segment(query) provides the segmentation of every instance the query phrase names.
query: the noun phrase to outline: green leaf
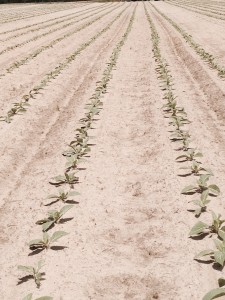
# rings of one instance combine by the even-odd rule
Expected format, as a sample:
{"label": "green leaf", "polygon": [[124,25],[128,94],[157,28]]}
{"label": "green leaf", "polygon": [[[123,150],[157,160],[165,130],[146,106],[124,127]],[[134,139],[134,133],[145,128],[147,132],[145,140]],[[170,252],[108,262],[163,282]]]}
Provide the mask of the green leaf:
{"label": "green leaf", "polygon": [[36,240],[31,240],[28,245],[30,246],[36,244],[34,245],[38,244],[42,244],[43,243],[41,239],[34,239]]}
{"label": "green leaf", "polygon": [[225,295],[225,289],[223,288],[217,288],[215,289],[214,289],[207,293],[203,298],[203,300],[210,300],[215,299],[217,298]]}
{"label": "green leaf", "polygon": [[44,296],[42,297],[34,299],[36,300],[53,300],[53,298],[48,296]]}
{"label": "green leaf", "polygon": [[190,185],[186,187],[181,191],[181,194],[185,194],[190,192],[194,192],[196,189],[197,188],[193,185]]}
{"label": "green leaf", "polygon": [[189,234],[189,236],[192,236],[200,234],[204,232],[204,230],[208,228],[209,226],[207,224],[200,221],[196,223],[192,228]]}
{"label": "green leaf", "polygon": [[73,205],[67,205],[63,207],[60,211],[60,216],[64,215],[65,213],[73,207]]}
{"label": "green leaf", "polygon": [[54,221],[47,221],[49,222],[45,222],[42,226],[42,229],[43,231],[47,231],[54,223]]}
{"label": "green leaf", "polygon": [[225,234],[224,230],[219,230],[218,233],[219,237],[224,241],[225,241]]}
{"label": "green leaf", "polygon": [[25,297],[24,296],[23,300],[32,300],[32,295],[34,294],[31,293],[29,294]]}
{"label": "green leaf", "polygon": [[213,184],[211,185],[208,186],[208,187],[213,194],[215,195],[219,195],[220,194],[220,190],[218,186]]}
{"label": "green leaf", "polygon": [[24,271],[30,273],[34,274],[33,273],[34,269],[32,266],[25,266],[19,265],[18,268],[19,270]]}
{"label": "green leaf", "polygon": [[218,281],[219,287],[225,286],[225,279],[223,278],[219,278]]}
{"label": "green leaf", "polygon": [[222,266],[224,265],[225,257],[225,253],[220,251],[216,251],[215,253],[214,251],[214,257],[215,261],[221,265]]}
{"label": "green leaf", "polygon": [[204,256],[212,255],[214,252],[214,251],[207,249],[208,250],[204,250],[197,254],[194,258],[195,259],[197,259]]}
{"label": "green leaf", "polygon": [[68,234],[69,233],[67,233],[63,231],[57,231],[55,232],[54,232],[50,240],[52,241],[50,242],[55,242],[62,237]]}

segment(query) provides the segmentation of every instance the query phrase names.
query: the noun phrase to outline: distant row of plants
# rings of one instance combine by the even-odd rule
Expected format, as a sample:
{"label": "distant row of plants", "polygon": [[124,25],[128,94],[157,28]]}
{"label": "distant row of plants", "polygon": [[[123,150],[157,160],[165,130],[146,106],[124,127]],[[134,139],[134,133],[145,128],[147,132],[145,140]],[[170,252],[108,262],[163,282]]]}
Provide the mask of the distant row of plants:
{"label": "distant row of plants", "polygon": [[117,16],[113,18],[113,20],[108,23],[103,29],[98,32],[86,42],[80,45],[77,50],[76,50],[54,68],[51,72],[47,73],[41,81],[30,90],[28,94],[23,95],[21,101],[19,102],[14,103],[13,107],[7,112],[5,116],[0,116],[0,121],[3,121],[7,123],[11,123],[13,119],[16,115],[19,115],[25,113],[30,105],[29,103],[30,99],[34,99],[37,94],[40,94],[41,90],[47,86],[47,84],[57,77],[58,75],[76,59],[79,54],[94,42],[104,33],[108,31],[111,27],[121,16],[125,11],[127,7],[121,11]]}
{"label": "distant row of plants", "polygon": [[[196,208],[193,211],[196,218],[202,217],[202,215],[208,212],[208,205],[211,201],[210,197],[217,197],[220,193],[219,187],[213,183],[208,184],[213,176],[212,171],[208,168],[204,167],[200,161],[203,154],[194,147],[190,147],[191,135],[188,129],[188,125],[190,122],[184,108],[178,105],[177,98],[174,93],[174,81],[168,64],[161,54],[160,45],[160,39],[155,26],[145,6],[145,11],[151,30],[151,37],[153,44],[153,54],[157,66],[155,71],[158,73],[158,77],[161,83],[161,87],[164,92],[164,99],[166,102],[163,108],[164,115],[169,121],[169,125],[172,129],[172,133],[170,137],[171,141],[180,144],[179,150],[184,152],[175,159],[181,163],[189,163],[189,166],[180,169],[188,170],[185,176],[189,175],[196,178],[193,184],[186,186],[181,192],[182,194],[189,195],[198,194],[198,200],[191,201]],[[189,237],[193,237],[203,235],[209,235],[215,237],[215,249],[203,250],[194,257],[198,262],[200,258],[207,256],[209,257],[209,261],[222,267],[224,266],[225,258],[225,219],[222,219],[220,214],[217,214],[211,211],[212,219],[211,224],[200,221],[195,224],[191,229],[189,233]],[[225,278],[219,278],[219,287],[211,291],[204,296],[202,300],[211,300],[219,297],[225,295],[225,289],[221,287],[225,285]]]}
{"label": "distant row of plants", "polygon": [[[53,21],[62,19],[66,18],[71,15],[74,15],[74,11],[73,13],[70,13],[64,16],[56,17],[52,18],[42,22],[42,20],[40,23],[40,21],[36,23],[31,23],[33,24],[23,26],[21,27],[17,27],[13,29],[9,29],[2,32],[0,32],[0,36],[3,35],[16,32],[21,30],[30,28],[36,26],[41,25],[42,23],[42,25]],[[88,4],[80,5],[79,8],[85,6],[90,5],[89,2]]]}
{"label": "distant row of plants", "polygon": [[10,23],[11,22],[19,20],[26,19],[42,15],[50,14],[56,12],[63,11],[75,8],[77,5],[76,1],[75,3],[66,4],[58,5],[60,4],[55,5],[51,5],[51,7],[47,8],[46,6],[38,9],[32,8],[30,10],[30,14],[28,11],[27,15],[25,11],[21,12],[23,13],[15,12],[15,18],[13,14],[11,18],[8,14],[4,13],[1,14],[1,19],[0,24]]}
{"label": "distant row of plants", "polygon": [[[106,4],[104,4],[102,5],[97,7],[93,7],[87,8],[81,11],[75,12],[71,14],[70,14],[62,19],[62,17],[56,18],[56,20],[50,24],[47,24],[46,26],[45,22],[44,22],[38,25],[40,26],[30,29],[29,29],[20,33],[17,33],[13,35],[6,37],[8,38],[2,39],[0,40],[1,42],[5,42],[25,35],[31,33],[41,30],[50,28],[53,26],[67,22],[75,19],[76,18],[88,13],[88,12],[97,10],[102,7],[106,6]],[[30,27],[34,27],[34,25],[27,25]],[[18,31],[18,28],[15,30]],[[110,5],[111,4],[107,5],[110,6]],[[2,34],[1,32],[0,35]],[[49,23],[48,21],[47,23]],[[42,24],[44,23],[44,25]],[[70,22],[69,24],[71,24]]]}
{"label": "distant row of plants", "polygon": [[156,11],[168,21],[183,37],[185,40],[195,51],[201,58],[202,59],[207,62],[210,67],[218,72],[218,76],[221,78],[225,78],[225,67],[220,65],[216,60],[216,58],[210,53],[205,50],[204,49],[204,48],[194,41],[193,37],[185,31],[176,23],[171,19],[163,13],[157,8],[153,5],[152,5]]}
{"label": "distant row of plants", "polygon": [[[91,20],[80,26],[53,40],[49,43],[43,46],[42,46],[29,54],[20,60],[13,62],[10,66],[6,68],[5,73],[0,74],[0,79],[6,75],[8,73],[12,73],[13,71],[14,70],[19,68],[36,57],[43,52],[51,48],[57,44],[58,43],[69,37],[70,37],[75,34],[90,26],[96,22],[112,12],[112,11],[116,9],[114,8],[105,13]],[[80,20],[72,22],[75,23],[82,21],[95,15],[107,9],[108,8],[104,8],[102,9],[97,11],[85,17]]]}
{"label": "distant row of plants", "polygon": [[[52,210],[47,213],[47,216],[40,220],[36,221],[36,224],[42,226],[42,237],[29,241],[29,247],[33,254],[37,254],[44,250],[54,249],[53,244],[63,237],[69,234],[63,231],[56,231],[51,234],[49,233],[51,229],[58,226],[58,224],[62,223],[64,214],[70,210],[75,206],[73,205],[79,202],[74,201],[74,197],[80,194],[75,190],[75,186],[79,183],[79,178],[77,175],[81,169],[79,167],[81,163],[86,161],[92,145],[89,141],[90,137],[89,133],[93,128],[93,124],[97,121],[97,117],[103,108],[102,97],[106,92],[109,82],[112,77],[112,72],[115,68],[118,60],[119,54],[132,28],[135,16],[136,8],[135,7],[125,32],[121,39],[113,50],[102,76],[101,80],[96,82],[96,88],[88,103],[85,106],[85,112],[84,117],[79,120],[80,127],[75,130],[75,134],[68,146],[62,154],[66,160],[63,174],[52,178],[49,183],[57,188],[57,191],[47,197],[48,202],[45,206],[51,206],[58,202],[62,202],[62,206],[60,210]],[[39,288],[44,277],[45,273],[41,272],[44,266],[44,262],[40,259],[35,266],[29,266],[19,265],[18,269],[34,280],[37,288]],[[36,300],[51,300],[54,298],[47,296],[35,299]],[[32,292],[22,299],[25,300],[32,300]]]}

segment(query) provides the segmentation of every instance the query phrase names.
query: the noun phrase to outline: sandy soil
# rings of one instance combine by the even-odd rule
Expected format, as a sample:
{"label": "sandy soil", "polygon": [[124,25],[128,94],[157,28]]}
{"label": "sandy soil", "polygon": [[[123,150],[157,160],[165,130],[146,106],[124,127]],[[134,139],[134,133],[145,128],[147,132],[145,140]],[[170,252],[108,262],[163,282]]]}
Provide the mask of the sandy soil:
{"label": "sandy soil", "polygon": [[[35,298],[45,295],[51,296],[56,300],[92,299],[97,300],[121,300],[125,299],[146,300],[154,299],[173,300],[201,299],[206,292],[217,286],[217,280],[223,272],[213,269],[210,264],[200,264],[192,259],[196,253],[213,245],[212,239],[207,237],[199,241],[188,238],[188,232],[196,220],[191,213],[186,211],[192,207],[188,202],[191,198],[180,194],[181,189],[191,181],[190,177],[180,177],[180,164],[174,161],[177,155],[176,146],[169,141],[170,129],[161,108],[164,103],[162,90],[155,71],[156,65],[152,53],[151,31],[145,15],[143,3],[138,2],[132,29],[120,53],[118,61],[103,101],[103,108],[91,133],[93,140],[90,156],[82,165],[83,170],[79,172],[79,183],[75,188],[81,194],[74,199],[79,202],[66,216],[72,220],[57,225],[57,230],[64,230],[70,234],[57,243],[66,247],[58,251],[50,250],[31,256],[27,243],[32,239],[40,237],[41,231],[34,221],[46,216],[47,210],[61,208],[61,203],[46,208],[46,196],[56,189],[47,183],[52,177],[63,173],[65,160],[61,154],[73,137],[75,128],[79,127],[79,119],[84,116],[84,108],[102,75],[113,50],[124,34],[136,3],[111,4],[101,13],[102,3],[80,4],[70,10],[65,3],[61,12],[35,17],[28,21],[11,22],[11,28],[46,20],[91,8],[97,8],[95,18],[116,6],[114,10],[91,26],[45,51],[14,72],[0,79],[2,90],[0,101],[2,112],[6,111],[24,92],[30,89],[50,70],[110,22],[123,10],[127,8],[117,21],[88,47],[31,102],[31,106],[27,112],[15,118],[11,124],[0,123],[1,156],[0,173],[0,287],[2,300],[21,299],[33,291]],[[159,33],[162,55],[168,61],[175,84],[175,93],[191,119],[190,130],[193,144],[204,153],[203,163],[213,170],[215,183],[220,186],[222,195],[211,202],[209,208],[225,214],[223,200],[225,189],[224,168],[225,142],[225,83],[195,53],[183,40],[179,33],[147,3],[146,6]],[[219,37],[224,35],[220,25],[204,18],[193,17],[191,25],[192,13],[171,6],[167,3],[157,2],[156,6],[186,29],[205,47],[222,59],[224,49]],[[23,274],[17,270],[17,265],[34,265],[40,259],[45,259],[45,278],[38,291],[32,279],[18,285],[18,280]],[[0,59],[3,67],[63,33],[58,32],[45,39],[28,44],[23,48],[18,48]],[[210,38],[211,26],[219,34]],[[87,19],[76,24],[75,28],[88,21]],[[201,34],[200,30],[204,25],[206,30]],[[6,30],[3,24],[0,32]],[[33,9],[28,5],[25,9]]]}

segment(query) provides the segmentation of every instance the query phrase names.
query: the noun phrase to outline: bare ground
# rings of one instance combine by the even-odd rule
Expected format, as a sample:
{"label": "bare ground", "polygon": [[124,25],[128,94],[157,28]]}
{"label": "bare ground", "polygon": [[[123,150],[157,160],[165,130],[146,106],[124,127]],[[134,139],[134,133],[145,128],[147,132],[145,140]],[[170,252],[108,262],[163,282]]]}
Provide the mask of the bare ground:
{"label": "bare ground", "polygon": [[[138,299],[148,300],[152,299],[175,300],[200,299],[211,288],[216,287],[216,280],[222,273],[212,269],[211,265],[197,263],[193,258],[196,253],[212,245],[212,241],[208,238],[198,241],[188,238],[188,233],[195,221],[193,215],[186,210],[191,207],[186,196],[181,196],[180,191],[191,179],[178,177],[180,164],[174,162],[177,155],[176,145],[170,142],[168,122],[163,117],[161,108],[164,102],[155,70],[156,65],[152,55],[151,33],[144,11],[143,4],[139,2],[132,30],[120,54],[117,66],[103,101],[104,105],[95,127],[92,131],[94,145],[86,162],[82,166],[86,169],[79,173],[80,182],[76,189],[82,194],[75,199],[79,202],[67,216],[73,219],[56,227],[70,233],[60,242],[67,248],[30,256],[26,243],[40,235],[40,228],[33,223],[47,214],[45,197],[55,189],[48,184],[49,178],[62,173],[65,160],[61,154],[72,137],[79,120],[84,114],[84,106],[93,93],[97,81],[101,79],[102,73],[113,49],[124,33],[135,4],[127,3],[128,9],[112,27],[89,47],[66,69],[44,89],[43,93],[33,100],[27,113],[18,117],[10,124],[0,123],[1,150],[0,174],[1,178],[0,243],[0,280],[1,300],[20,299],[36,289],[32,280],[17,285],[21,273],[15,268],[19,264],[34,264],[42,257],[46,262],[44,269],[46,275],[39,291],[34,296],[51,295],[57,300],[92,299]],[[161,40],[162,54],[168,62],[175,82],[175,91],[180,103],[186,110],[192,122],[190,126],[193,142],[204,154],[204,163],[215,172],[214,180],[225,194],[224,158],[225,153],[224,108],[225,83],[185,44],[180,35],[147,4],[147,8],[155,24]],[[117,10],[74,38],[73,45],[62,43],[60,48],[50,49],[7,78],[15,86],[21,84],[21,89],[15,90],[15,96],[20,94],[25,87],[29,88],[48,69],[111,20],[123,7]],[[225,213],[221,196],[210,204],[211,209]],[[3,106],[5,99],[12,104],[8,89],[1,101]],[[163,9],[164,4],[157,3],[158,9]],[[223,51],[221,44],[216,51]],[[202,44],[208,39],[202,36]],[[196,17],[193,22],[200,23]],[[196,29],[195,34],[201,38]],[[57,203],[54,208],[61,207]],[[32,44],[33,49],[38,45]]]}

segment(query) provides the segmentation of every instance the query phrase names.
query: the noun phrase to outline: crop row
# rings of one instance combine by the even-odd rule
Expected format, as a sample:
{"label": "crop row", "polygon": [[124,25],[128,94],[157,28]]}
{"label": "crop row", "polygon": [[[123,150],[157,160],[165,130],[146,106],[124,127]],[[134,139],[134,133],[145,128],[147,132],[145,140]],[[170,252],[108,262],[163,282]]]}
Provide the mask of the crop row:
{"label": "crop row", "polygon": [[225,17],[221,16],[223,15],[216,14],[212,14],[205,12],[201,10],[197,10],[193,8],[191,8],[185,5],[180,4],[180,2],[169,1],[165,1],[168,3],[172,5],[187,9],[188,10],[203,15],[217,19],[224,20],[225,20]]}
{"label": "crop row", "polygon": [[[145,6],[145,11],[151,30],[151,37],[153,45],[153,54],[156,64],[156,70],[161,87],[164,93],[164,99],[166,103],[163,107],[164,116],[169,120],[169,125],[172,129],[170,140],[179,144],[181,146],[177,149],[182,152],[175,160],[181,163],[188,163],[189,165],[180,169],[187,170],[186,176],[192,176],[196,179],[194,184],[188,185],[180,192],[185,195],[190,195],[197,194],[199,199],[190,202],[196,207],[193,211],[196,218],[201,217],[208,212],[208,205],[211,201],[210,197],[216,197],[220,194],[220,190],[218,186],[214,184],[208,184],[213,175],[211,170],[203,166],[200,160],[203,154],[194,147],[190,147],[190,141],[191,135],[188,129],[188,125],[190,122],[184,108],[178,105],[176,96],[174,93],[174,80],[171,74],[169,66],[167,62],[162,56],[160,48],[160,39],[155,26]],[[215,241],[215,249],[208,250],[204,250],[195,256],[195,258],[198,262],[202,257],[209,256],[209,261],[223,268],[225,261],[225,226],[223,226],[225,220],[221,218],[221,214],[217,214],[212,211],[212,220],[210,224],[200,221],[197,222],[191,229],[189,233],[189,237],[197,237],[207,235],[216,237]],[[219,278],[219,287],[211,291],[204,296],[202,300],[211,300],[219,297],[225,295],[225,289],[221,287],[225,285],[225,278]]]}
{"label": "crop row", "polygon": [[[73,30],[68,32],[65,34],[57,38],[46,45],[42,46],[29,54],[20,60],[13,62],[10,66],[6,68],[5,73],[0,74],[0,79],[8,73],[12,73],[12,71],[19,68],[23,65],[35,58],[40,54],[46,50],[51,48],[63,40],[81,31],[101,19],[108,14],[115,10],[115,6],[114,8],[105,13],[101,15]],[[74,24],[78,22],[82,21],[95,15],[98,14],[103,11],[108,9],[110,7],[107,7],[100,10],[98,7],[98,11],[91,14],[79,20],[73,22]]]}
{"label": "crop row", "polygon": [[[74,12],[69,14],[68,14],[64,16],[56,17],[52,18],[42,22],[40,21],[36,23],[32,23],[32,24],[20,27],[17,27],[13,29],[4,31],[2,32],[0,32],[0,35],[3,35],[14,32],[32,27],[39,25],[48,23],[52,21],[58,20],[69,17],[70,16],[75,14]],[[79,8],[82,7],[87,6],[91,6],[88,4],[84,4],[86,5],[80,5]]]}
{"label": "crop row", "polygon": [[54,79],[67,67],[74,61],[79,54],[94,42],[98,38],[104,33],[109,30],[112,25],[118,20],[127,8],[127,7],[121,11],[112,21],[90,39],[86,42],[82,44],[77,49],[62,62],[57,65],[53,70],[46,74],[42,80],[30,90],[28,94],[23,95],[20,102],[18,102],[14,103],[13,107],[7,112],[6,116],[2,116],[0,117],[0,121],[5,121],[6,123],[10,123],[15,115],[17,115],[23,113],[27,111],[27,107],[31,104],[28,103],[30,99],[34,99],[37,94],[40,94],[41,90],[46,87],[48,83]]}
{"label": "crop row", "polygon": [[[203,9],[203,10],[208,9],[216,12],[216,13],[224,9],[225,7],[225,3],[221,2],[220,1],[220,5],[215,4],[211,2],[194,1],[190,0],[192,1],[180,1],[180,3],[188,6],[196,6],[196,8]],[[173,1],[177,1],[175,0],[170,0]]]}
{"label": "crop row", "polygon": [[[29,33],[31,33],[57,25],[71,20],[74,20],[74,17],[79,17],[91,11],[91,12],[97,10],[102,7],[106,6],[107,4],[104,3],[103,5],[96,7],[85,8],[85,9],[74,13],[70,14],[70,16],[62,20],[61,21],[61,17],[59,21],[58,19],[51,24],[43,25],[43,23],[40,24],[42,25],[36,28],[28,30],[8,37],[2,40],[1,41],[1,42],[5,42],[10,40],[16,38],[20,37]],[[71,24],[70,22],[69,24]],[[73,22],[72,23],[73,25]]]}
{"label": "crop row", "polygon": [[206,62],[207,62],[210,67],[211,68],[217,71],[219,73],[217,73],[220,78],[225,78],[225,67],[220,65],[216,60],[216,59],[212,54],[208,52],[200,45],[195,41],[194,41],[193,37],[184,30],[176,23],[171,19],[163,13],[157,8],[153,5],[151,4],[154,9],[172,25],[182,36],[189,45],[190,46],[191,46],[200,57],[200,58]]}
{"label": "crop row", "polygon": [[[74,188],[79,182],[79,178],[77,174],[80,170],[79,166],[87,157],[91,149],[92,144],[89,143],[89,131],[93,130],[93,124],[97,121],[96,117],[103,108],[102,96],[106,93],[107,87],[109,82],[112,77],[112,72],[117,63],[120,51],[126,40],[132,28],[132,25],[134,21],[136,8],[134,10],[126,30],[120,41],[113,50],[108,63],[103,73],[101,80],[96,83],[96,89],[89,101],[85,106],[85,112],[84,117],[79,120],[80,127],[75,130],[76,133],[69,144],[69,147],[63,152],[63,156],[66,160],[65,169],[62,175],[54,177],[49,183],[57,188],[57,192],[47,197],[50,201],[46,206],[52,205],[58,202],[62,202],[63,205],[59,211],[55,210],[50,211],[47,216],[35,223],[42,226],[42,237],[29,242],[29,248],[34,253],[39,253],[43,250],[48,250],[52,248],[52,245],[68,233],[63,231],[57,231],[50,235],[49,231],[58,225],[63,218],[64,214],[74,207],[75,202],[73,198],[80,193],[74,192]],[[43,274],[41,270],[44,265],[44,261],[38,260],[37,267],[31,266],[23,266],[19,265],[18,269],[24,272],[34,280],[37,288],[39,288],[43,279]],[[35,300],[50,300],[54,298],[45,296]],[[30,293],[22,300],[32,300],[32,293]]]}
{"label": "crop row", "polygon": [[[4,49],[0,51],[0,55],[1,55],[8,52],[23,46],[27,44],[38,40],[39,39],[56,32],[64,29],[70,26],[75,24],[80,21],[82,21],[82,19],[80,20],[73,20],[73,21],[56,28],[54,28],[50,30],[47,32],[37,35],[22,42],[11,46],[9,46]],[[108,7],[104,8],[101,11],[108,9]]]}
{"label": "crop row", "polygon": [[[19,20],[35,17],[53,13],[61,11],[69,10],[74,8],[78,6],[77,5],[75,2],[75,4],[68,6],[62,5],[61,7],[53,9],[55,8],[51,7],[48,11],[44,6],[43,11],[39,12],[41,10],[36,10],[32,9],[32,13],[28,15],[25,15],[25,13],[21,14],[19,14],[17,13],[15,18],[7,16],[4,19],[4,14],[1,15],[1,20],[0,24],[3,24]],[[37,12],[37,13],[34,12],[38,11]]]}

